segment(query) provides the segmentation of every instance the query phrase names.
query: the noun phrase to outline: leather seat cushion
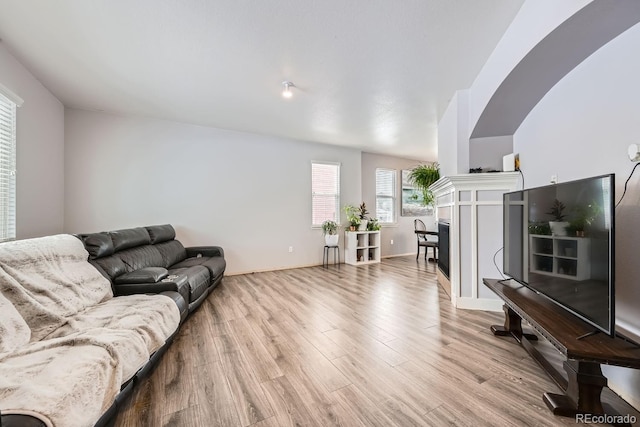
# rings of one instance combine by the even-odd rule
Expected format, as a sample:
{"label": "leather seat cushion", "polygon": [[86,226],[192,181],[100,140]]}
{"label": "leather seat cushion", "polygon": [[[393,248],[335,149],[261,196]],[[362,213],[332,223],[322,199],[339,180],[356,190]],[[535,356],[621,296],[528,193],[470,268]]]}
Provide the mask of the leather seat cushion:
{"label": "leather seat cushion", "polygon": [[204,294],[208,287],[210,282],[210,275],[209,270],[205,267],[196,265],[186,268],[173,268],[169,270],[169,274],[182,275],[186,275],[189,288],[189,303],[194,301]]}
{"label": "leather seat cushion", "polygon": [[194,257],[186,259],[172,266],[172,268],[187,268],[192,266],[201,265],[207,268],[210,272],[212,281],[216,279],[224,273],[226,266],[226,260],[222,257]]}

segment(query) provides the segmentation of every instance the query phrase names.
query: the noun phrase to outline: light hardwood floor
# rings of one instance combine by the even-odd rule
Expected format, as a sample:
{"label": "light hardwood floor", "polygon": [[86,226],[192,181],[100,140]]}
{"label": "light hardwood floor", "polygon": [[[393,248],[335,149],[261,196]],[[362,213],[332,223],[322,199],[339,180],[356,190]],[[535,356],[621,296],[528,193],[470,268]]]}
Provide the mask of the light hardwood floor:
{"label": "light hardwood floor", "polygon": [[573,419],[554,417],[545,407],[541,397],[544,391],[560,391],[539,367],[513,339],[493,337],[488,325],[504,322],[502,314],[454,309],[435,279],[435,266],[413,256],[384,259],[381,264],[364,266],[317,267],[226,277],[205,303],[188,319],[153,373],[139,384],[118,415],[116,426],[275,426],[302,425],[325,426],[441,426],[445,425],[492,426],[541,426],[576,425]]}

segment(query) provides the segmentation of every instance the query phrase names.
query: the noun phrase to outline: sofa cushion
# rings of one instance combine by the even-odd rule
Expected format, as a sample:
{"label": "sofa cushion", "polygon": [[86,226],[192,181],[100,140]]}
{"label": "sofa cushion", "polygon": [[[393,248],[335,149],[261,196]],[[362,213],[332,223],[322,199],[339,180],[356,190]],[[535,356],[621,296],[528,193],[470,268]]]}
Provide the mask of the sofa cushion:
{"label": "sofa cushion", "polygon": [[196,265],[186,268],[169,269],[169,274],[186,275],[189,288],[189,303],[190,303],[198,299],[208,288],[210,281],[210,277],[209,270],[205,267]]}
{"label": "sofa cushion", "polygon": [[131,272],[137,270],[148,267],[163,267],[163,258],[159,251],[155,246],[149,245],[145,245],[127,249],[116,254],[123,261],[127,268],[127,272]]}
{"label": "sofa cushion", "polygon": [[29,341],[31,336],[31,332],[26,322],[11,303],[0,292],[0,353],[10,352],[22,346],[26,345]]}
{"label": "sofa cushion", "polygon": [[179,262],[184,260],[186,257],[186,251],[182,243],[176,240],[172,240],[170,241],[161,243],[153,246],[160,252],[163,259],[163,263],[162,266],[168,268]]}
{"label": "sofa cushion", "polygon": [[115,284],[125,284],[129,283],[133,284],[150,283],[155,283],[168,276],[168,272],[166,268],[162,267],[148,267],[137,270],[118,276],[115,280]]}
{"label": "sofa cushion", "polygon": [[95,259],[104,257],[114,254],[114,249],[113,242],[110,235],[106,233],[93,233],[91,234],[81,235],[85,248],[89,253],[91,259]]}
{"label": "sofa cushion", "polygon": [[116,252],[135,247],[150,244],[150,235],[144,227],[138,227],[138,228],[118,230],[109,232],[113,242],[114,248]]}
{"label": "sofa cushion", "polygon": [[212,281],[216,279],[224,273],[226,266],[226,262],[224,258],[220,257],[206,257],[196,257],[188,258],[172,266],[172,268],[186,268],[197,265],[201,265],[205,267],[209,270],[211,277]]}
{"label": "sofa cushion", "polygon": [[150,239],[150,244],[155,244],[164,242],[175,239],[176,234],[174,229],[169,223],[164,225],[159,225],[149,226],[145,227],[149,233]]}

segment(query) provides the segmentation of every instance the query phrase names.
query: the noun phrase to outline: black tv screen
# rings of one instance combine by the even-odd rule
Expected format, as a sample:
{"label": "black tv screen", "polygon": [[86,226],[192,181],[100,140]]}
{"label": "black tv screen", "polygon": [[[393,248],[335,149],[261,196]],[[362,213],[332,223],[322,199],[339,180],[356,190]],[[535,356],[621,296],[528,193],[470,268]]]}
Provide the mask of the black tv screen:
{"label": "black tv screen", "polygon": [[504,194],[504,246],[503,269],[507,275],[538,293],[543,295],[606,334],[614,336],[615,311],[614,292],[614,174],[585,179],[508,193]]}

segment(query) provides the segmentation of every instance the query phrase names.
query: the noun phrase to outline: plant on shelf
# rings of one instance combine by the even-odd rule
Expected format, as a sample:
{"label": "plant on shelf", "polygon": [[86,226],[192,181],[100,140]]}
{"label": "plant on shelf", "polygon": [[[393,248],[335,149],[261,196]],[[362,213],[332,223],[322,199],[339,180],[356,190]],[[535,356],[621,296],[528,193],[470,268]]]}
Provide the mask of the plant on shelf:
{"label": "plant on shelf", "polygon": [[431,163],[419,165],[413,168],[410,172],[408,176],[409,181],[423,193],[423,204],[426,206],[433,205],[435,200],[433,193],[429,189],[430,186],[437,181],[440,177],[439,165],[436,161]]}
{"label": "plant on shelf", "polygon": [[555,199],[553,204],[551,208],[547,214],[553,217],[556,222],[560,222],[564,220],[565,216],[563,212],[566,207],[565,206],[562,202],[557,199]]}
{"label": "plant on shelf", "polygon": [[343,207],[343,209],[349,223],[349,231],[355,231],[361,223],[359,214],[360,210],[352,205],[347,205]]}
{"label": "plant on shelf", "polygon": [[551,235],[551,229],[548,221],[544,222],[532,222],[528,225],[528,229],[530,234],[539,235]]}
{"label": "plant on shelf", "polygon": [[331,220],[327,220],[322,223],[321,227],[325,238],[325,242],[327,246],[337,246],[339,238],[338,231],[338,225],[335,221]]}
{"label": "plant on shelf", "polygon": [[565,228],[570,235],[580,237],[584,237],[588,227],[591,226],[601,212],[601,208],[597,202],[593,201],[586,205],[580,205],[573,208],[573,218],[569,221],[569,225]]}
{"label": "plant on shelf", "polygon": [[360,218],[359,230],[367,230],[368,224],[368,220],[366,216],[369,213],[366,207],[366,206],[365,202],[362,202],[359,207],[358,210],[359,220]]}
{"label": "plant on shelf", "polygon": [[379,231],[381,227],[378,221],[380,221],[376,218],[369,218],[367,226],[367,230],[370,231]]}
{"label": "plant on shelf", "polygon": [[564,221],[565,216],[563,212],[566,207],[559,199],[555,199],[553,204],[550,209],[546,214],[552,216],[554,220],[549,222],[550,229],[553,235],[562,236],[566,236],[567,232],[566,228],[569,226],[569,222]]}

